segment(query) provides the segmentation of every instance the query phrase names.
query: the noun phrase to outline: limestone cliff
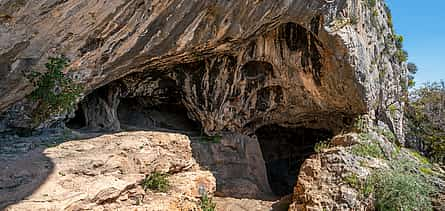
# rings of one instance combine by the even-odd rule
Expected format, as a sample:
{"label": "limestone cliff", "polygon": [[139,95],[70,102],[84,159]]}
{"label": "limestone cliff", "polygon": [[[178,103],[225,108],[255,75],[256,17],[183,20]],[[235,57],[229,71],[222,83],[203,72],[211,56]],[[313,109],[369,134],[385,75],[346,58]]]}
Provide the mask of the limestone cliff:
{"label": "limestone cliff", "polygon": [[[37,127],[25,121],[32,118],[25,98],[35,88],[25,76],[32,70],[45,71],[42,66],[50,56],[64,55],[72,61],[66,72],[78,83],[85,87],[85,96],[97,89],[119,83],[119,91],[114,100],[97,105],[99,110],[109,110],[107,124],[90,123],[114,130],[120,128],[115,110],[120,98],[128,97],[161,95],[166,93],[153,93],[174,89],[181,93],[177,100],[184,104],[189,115],[202,124],[209,135],[225,130],[251,134],[263,125],[276,124],[289,127],[327,128],[335,132],[345,129],[357,115],[368,113],[373,119],[384,121],[403,141],[401,112],[403,104],[398,101],[404,81],[406,69],[395,57],[396,49],[388,16],[381,1],[372,6],[367,1],[351,0],[330,1],[326,0],[258,1],[184,1],[180,0],[162,1],[141,0],[109,1],[56,0],[34,1],[5,0],[0,3],[0,71],[2,78],[0,89],[0,110],[6,111],[2,117],[3,127]],[[92,116],[90,121],[103,121]],[[389,105],[396,108],[388,111]]]}
{"label": "limestone cliff", "polygon": [[[9,170],[0,172],[0,208],[8,206],[10,210],[21,210],[31,206],[69,210],[92,209],[199,210],[203,188],[216,198],[218,210],[251,210],[255,208],[267,210],[291,204],[290,210],[311,209],[373,209],[374,203],[373,194],[365,196],[354,185],[365,181],[375,169],[390,169],[392,161],[407,157],[420,163],[420,159],[398,148],[404,142],[403,116],[407,69],[396,41],[389,12],[383,1],[342,0],[36,0],[0,0],[0,160],[8,165]],[[62,55],[69,59],[69,65],[58,78],[69,77],[83,92],[69,103],[71,108],[36,119],[42,100],[31,96],[43,85],[34,81],[34,76],[47,71],[46,62]],[[155,193],[142,187],[141,180],[158,171],[169,175],[173,187],[166,193]],[[355,148],[368,146],[377,153],[377,157],[353,154]],[[61,91],[58,82],[50,82],[56,84],[46,89],[57,96]],[[27,168],[28,159],[46,168]],[[432,170],[436,168],[428,163],[415,169]],[[347,184],[345,180],[353,176],[357,183]],[[49,194],[58,185],[63,186],[59,191]],[[444,183],[439,181],[437,187],[444,187]],[[436,204],[442,204],[443,196]]]}

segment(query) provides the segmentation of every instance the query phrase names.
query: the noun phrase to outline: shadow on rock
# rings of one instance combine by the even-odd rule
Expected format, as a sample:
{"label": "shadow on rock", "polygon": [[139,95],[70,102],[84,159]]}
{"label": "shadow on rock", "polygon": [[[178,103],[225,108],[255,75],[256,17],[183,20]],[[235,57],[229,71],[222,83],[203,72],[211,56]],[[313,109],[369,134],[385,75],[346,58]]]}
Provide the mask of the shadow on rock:
{"label": "shadow on rock", "polygon": [[24,138],[19,137],[16,135],[3,135],[0,138],[0,161],[1,165],[0,176],[0,211],[10,205],[25,199],[29,196],[44,183],[49,176],[54,170],[54,163],[46,156],[44,152],[46,148],[61,142],[61,139],[47,138],[43,139],[34,137]]}

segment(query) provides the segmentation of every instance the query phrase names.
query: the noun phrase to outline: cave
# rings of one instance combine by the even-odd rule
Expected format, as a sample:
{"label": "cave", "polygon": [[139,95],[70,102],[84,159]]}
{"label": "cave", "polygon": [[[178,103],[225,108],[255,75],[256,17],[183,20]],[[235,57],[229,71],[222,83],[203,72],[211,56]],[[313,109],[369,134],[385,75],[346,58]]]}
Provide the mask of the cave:
{"label": "cave", "polygon": [[265,162],[267,171],[268,182],[274,194],[278,196],[283,196],[291,194],[296,183],[300,168],[306,158],[315,153],[314,147],[318,142],[326,140],[332,137],[333,135],[331,131],[326,129],[315,129],[299,127],[300,128],[288,128],[275,125],[268,125],[260,128],[255,132],[258,139]]}
{"label": "cave", "polygon": [[178,131],[184,133],[200,132],[201,125],[194,121],[188,116],[186,107],[180,102],[161,103],[153,105],[151,100],[146,97],[134,97],[132,98],[121,98],[117,111],[118,117],[122,130],[130,131],[133,130],[153,130],[174,131]]}
{"label": "cave", "polygon": [[79,130],[102,132],[133,131],[140,130],[175,131],[186,133],[192,133],[201,132],[201,125],[190,117],[187,109],[182,101],[182,92],[174,80],[166,74],[160,74],[156,72],[147,75],[141,74],[135,74],[108,84],[95,90],[85,97],[78,105],[74,116],[65,123],[68,128]]}
{"label": "cave", "polygon": [[75,129],[81,129],[85,127],[86,127],[86,122],[84,112],[81,106],[79,106],[79,107],[75,112],[74,117],[71,119],[70,119],[65,123],[68,128]]}

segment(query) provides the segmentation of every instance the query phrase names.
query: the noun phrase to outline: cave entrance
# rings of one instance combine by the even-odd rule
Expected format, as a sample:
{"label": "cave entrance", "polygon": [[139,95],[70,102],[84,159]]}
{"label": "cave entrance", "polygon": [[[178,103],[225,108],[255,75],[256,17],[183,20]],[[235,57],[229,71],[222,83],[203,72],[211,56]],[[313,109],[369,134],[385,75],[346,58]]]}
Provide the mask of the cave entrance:
{"label": "cave entrance", "polygon": [[95,90],[87,96],[79,104],[74,117],[66,122],[66,126],[72,129],[99,132],[109,132],[143,130],[170,131],[174,131],[193,135],[197,132],[201,132],[201,125],[191,118],[186,107],[182,101],[182,92],[176,81],[166,75],[159,74],[153,75],[139,75],[129,76],[128,80],[124,79],[116,81]]}
{"label": "cave entrance", "polygon": [[300,167],[306,158],[315,153],[314,148],[316,143],[326,140],[332,137],[333,135],[331,131],[323,129],[297,128],[287,128],[276,125],[268,125],[260,128],[256,131],[256,135],[260,144],[262,153],[266,164],[267,174],[269,184],[273,192],[278,196],[284,196],[292,193],[297,180],[300,168]]}
{"label": "cave entrance", "polygon": [[79,108],[75,111],[75,115],[74,118],[70,119],[65,123],[68,128],[75,129],[81,129],[85,127],[86,127],[86,122],[85,115],[81,106],[79,106]]}
{"label": "cave entrance", "polygon": [[200,124],[194,121],[188,116],[186,107],[179,101],[175,102],[166,102],[153,105],[151,100],[146,97],[136,97],[132,98],[122,98],[117,111],[119,121],[123,130],[160,130],[179,131],[189,133],[200,132],[201,128]]}

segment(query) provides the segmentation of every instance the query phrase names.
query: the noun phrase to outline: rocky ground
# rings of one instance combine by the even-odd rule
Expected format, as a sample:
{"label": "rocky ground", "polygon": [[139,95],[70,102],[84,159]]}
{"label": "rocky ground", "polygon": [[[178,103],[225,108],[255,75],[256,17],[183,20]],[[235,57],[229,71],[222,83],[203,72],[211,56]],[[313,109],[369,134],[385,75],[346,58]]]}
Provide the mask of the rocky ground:
{"label": "rocky ground", "polygon": [[[9,141],[0,142],[0,158],[3,169],[0,173],[0,207],[10,210],[159,210],[199,210],[199,200],[204,191],[212,195],[216,189],[216,180],[211,171],[203,169],[193,156],[191,138],[183,134],[162,132],[127,132],[112,134],[76,134],[59,132],[52,135],[47,134],[26,138],[21,138],[17,136],[8,136]],[[215,201],[219,210],[270,210],[274,207],[280,208],[280,203],[275,200],[263,200],[216,197]],[[140,184],[146,176],[154,172],[168,173],[170,188],[166,193],[158,193],[144,190]],[[70,140],[74,135],[78,140]]]}
{"label": "rocky ground", "polygon": [[[253,184],[247,183],[237,182],[238,190],[232,186],[220,184],[217,192],[217,179],[225,180],[218,171],[207,166],[202,162],[196,152],[203,149],[196,149],[200,142],[195,137],[173,132],[140,131],[109,134],[79,133],[66,130],[36,135],[26,138],[8,135],[2,137],[0,148],[0,159],[3,168],[0,172],[0,207],[9,211],[14,210],[201,210],[200,199],[204,193],[212,196],[218,210],[308,210],[322,210],[326,208],[336,210],[368,210],[373,209],[372,195],[365,198],[356,184],[347,179],[353,175],[357,176],[357,183],[370,175],[372,170],[388,168],[388,157],[395,159],[396,147],[388,142],[376,133],[371,133],[367,144],[378,143],[382,149],[383,157],[358,156],[350,150],[358,144],[363,143],[363,134],[348,134],[335,137],[331,142],[330,146],[320,149],[320,153],[312,155],[302,166],[293,196],[283,197],[282,199],[257,195],[244,191]],[[141,184],[145,177],[155,172],[167,173],[170,186],[165,193],[149,190],[145,191]],[[443,210],[443,193],[435,202],[437,210]],[[232,193],[238,191],[249,197],[230,196],[222,193]],[[436,176],[437,184],[443,188],[445,183]],[[402,153],[398,152],[399,159],[409,154],[402,149]],[[224,155],[214,150],[209,152]],[[251,190],[260,190],[257,186]],[[411,156],[414,162],[418,159]]]}

